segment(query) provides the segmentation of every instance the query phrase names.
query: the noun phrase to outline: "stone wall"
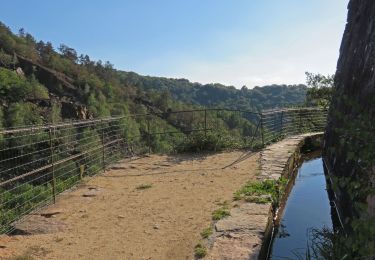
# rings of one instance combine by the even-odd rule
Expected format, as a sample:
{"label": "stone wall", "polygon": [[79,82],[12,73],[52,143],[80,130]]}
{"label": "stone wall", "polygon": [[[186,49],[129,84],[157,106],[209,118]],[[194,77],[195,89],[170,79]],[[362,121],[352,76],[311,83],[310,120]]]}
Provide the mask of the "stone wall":
{"label": "stone wall", "polygon": [[364,192],[374,188],[375,161],[375,0],[350,0],[348,7],[348,18],[340,49],[340,54],[337,66],[333,99],[330,108],[325,138],[324,155],[325,161],[333,175],[342,181],[346,179],[353,183],[359,183],[351,190],[348,185],[344,188],[338,188],[338,198],[344,215],[350,218],[359,214],[352,201],[355,200],[370,203],[369,212],[373,215],[374,199]]}

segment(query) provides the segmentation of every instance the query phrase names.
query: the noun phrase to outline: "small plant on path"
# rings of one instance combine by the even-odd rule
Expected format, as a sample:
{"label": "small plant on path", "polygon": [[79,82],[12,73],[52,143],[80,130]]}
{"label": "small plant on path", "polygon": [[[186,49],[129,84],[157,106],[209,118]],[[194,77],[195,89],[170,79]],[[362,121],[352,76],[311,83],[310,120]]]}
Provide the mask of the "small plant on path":
{"label": "small plant on path", "polygon": [[199,259],[205,257],[207,253],[205,246],[199,243],[199,244],[196,245],[194,249],[194,253],[195,257]]}
{"label": "small plant on path", "polygon": [[137,186],[136,189],[139,190],[143,190],[148,189],[152,187],[152,184],[144,184]]}
{"label": "small plant on path", "polygon": [[231,215],[230,214],[230,213],[228,209],[223,207],[223,208],[218,209],[214,211],[212,215],[212,219],[216,221],[224,218]]}
{"label": "small plant on path", "polygon": [[283,196],[287,182],[287,179],[282,177],[278,180],[270,180],[258,181],[254,182],[250,181],[234,194],[234,200],[240,200],[244,198],[247,202],[261,203],[262,204],[272,202],[274,206],[278,206],[280,198]]}
{"label": "small plant on path", "polygon": [[211,227],[209,227],[205,229],[201,232],[201,237],[205,239],[209,237],[213,232]]}

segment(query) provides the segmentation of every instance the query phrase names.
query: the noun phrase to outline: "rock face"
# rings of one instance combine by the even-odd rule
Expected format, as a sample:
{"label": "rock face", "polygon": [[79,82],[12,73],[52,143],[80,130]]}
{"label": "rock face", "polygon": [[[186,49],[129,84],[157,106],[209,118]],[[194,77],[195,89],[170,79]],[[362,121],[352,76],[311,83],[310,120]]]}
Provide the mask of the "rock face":
{"label": "rock face", "polygon": [[[375,0],[350,0],[348,7],[348,15],[346,28],[342,40],[335,78],[334,94],[329,113],[325,139],[324,155],[325,161],[332,175],[342,180],[346,177],[351,183],[358,182],[359,186],[353,188],[359,193],[356,195],[350,194],[347,187],[338,190],[338,198],[345,216],[352,217],[358,214],[354,208],[353,203],[347,203],[354,200],[373,203],[374,199],[360,192],[369,189],[373,189],[375,170],[374,164],[375,148]],[[369,205],[370,210],[374,205]]]}
{"label": "rock face", "polygon": [[19,55],[17,55],[19,66],[16,71],[18,75],[29,75],[33,74],[38,80],[42,84],[47,87],[50,96],[50,100],[26,100],[35,103],[44,108],[51,108],[52,101],[61,105],[61,116],[65,119],[79,119],[84,120],[93,118],[93,115],[84,104],[84,98],[79,88],[74,85],[74,79],[71,78],[62,73],[53,70],[39,64]]}

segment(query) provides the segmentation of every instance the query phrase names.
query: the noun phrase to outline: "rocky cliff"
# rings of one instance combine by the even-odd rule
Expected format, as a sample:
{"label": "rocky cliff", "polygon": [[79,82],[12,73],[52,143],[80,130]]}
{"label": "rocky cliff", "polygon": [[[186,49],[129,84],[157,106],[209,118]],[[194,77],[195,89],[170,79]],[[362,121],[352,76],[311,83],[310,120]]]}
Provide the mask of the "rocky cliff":
{"label": "rocky cliff", "polygon": [[74,80],[64,74],[48,68],[22,56],[16,54],[19,66],[16,73],[29,75],[33,74],[38,80],[42,84],[47,87],[50,96],[50,100],[27,100],[31,102],[36,103],[41,107],[51,108],[52,102],[58,103],[61,108],[61,116],[65,119],[89,119],[94,118],[92,114],[84,104],[84,98],[77,87],[74,84]]}
{"label": "rocky cliff", "polygon": [[344,215],[349,218],[357,217],[363,213],[363,206],[367,201],[369,214],[374,216],[374,198],[370,196],[374,189],[375,161],[375,0],[350,0],[348,7],[348,15],[346,28],[342,40],[335,79],[334,95],[330,109],[325,139],[324,157],[328,167],[336,178],[334,183]]}

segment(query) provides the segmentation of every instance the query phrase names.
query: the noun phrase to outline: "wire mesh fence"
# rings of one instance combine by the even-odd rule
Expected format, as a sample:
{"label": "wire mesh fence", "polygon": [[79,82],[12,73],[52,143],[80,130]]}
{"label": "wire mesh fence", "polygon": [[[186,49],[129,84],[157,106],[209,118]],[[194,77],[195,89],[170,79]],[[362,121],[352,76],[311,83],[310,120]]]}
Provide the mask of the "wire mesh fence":
{"label": "wire mesh fence", "polygon": [[[324,127],[326,112],[318,109],[295,109],[268,111],[261,113],[245,111],[222,109],[200,109],[202,110],[179,111],[138,115],[133,115],[81,121],[0,130],[0,233],[11,233],[14,229],[14,223],[22,217],[35,210],[55,201],[58,194],[72,187],[86,177],[95,175],[108,169],[112,164],[124,158],[151,152],[170,153],[181,151],[196,141],[201,142],[203,146],[218,142],[227,143],[228,147],[253,149],[261,147],[284,136],[309,131],[322,131]],[[207,142],[209,138],[213,138],[213,142]],[[202,143],[200,139],[207,140]]]}
{"label": "wire mesh fence", "polygon": [[311,132],[317,132],[324,131],[325,126],[327,117],[327,110],[322,109],[318,108],[296,108],[294,109],[284,109],[263,111],[261,114],[262,136],[262,143],[266,145],[270,143],[285,138],[283,137],[294,135]]}

